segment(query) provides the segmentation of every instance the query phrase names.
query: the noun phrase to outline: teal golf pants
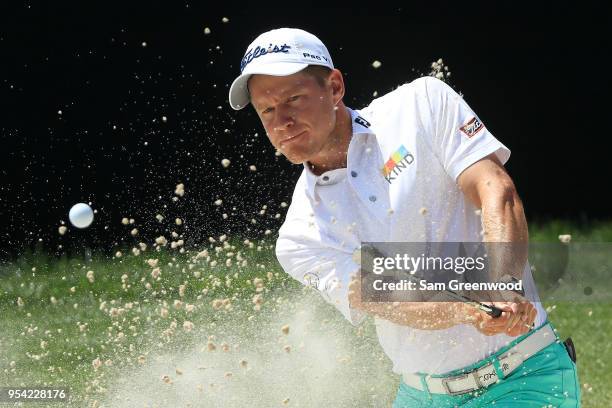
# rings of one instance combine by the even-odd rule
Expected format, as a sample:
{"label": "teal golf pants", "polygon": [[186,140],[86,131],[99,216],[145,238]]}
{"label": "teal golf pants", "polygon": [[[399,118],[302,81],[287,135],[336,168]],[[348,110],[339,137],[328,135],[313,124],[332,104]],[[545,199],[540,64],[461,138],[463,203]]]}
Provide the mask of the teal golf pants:
{"label": "teal golf pants", "polygon": [[[557,337],[557,341],[551,344],[526,360],[517,368],[504,378],[486,388],[459,395],[434,394],[410,387],[402,381],[392,408],[435,407],[463,407],[467,408],[486,407],[515,408],[540,408],[544,407],[567,408],[580,406],[580,389],[576,365],[569,356],[563,344]],[[487,359],[478,362],[468,367],[441,375],[439,377],[453,376],[460,373],[477,369],[493,361],[515,344],[530,334],[519,337]]]}

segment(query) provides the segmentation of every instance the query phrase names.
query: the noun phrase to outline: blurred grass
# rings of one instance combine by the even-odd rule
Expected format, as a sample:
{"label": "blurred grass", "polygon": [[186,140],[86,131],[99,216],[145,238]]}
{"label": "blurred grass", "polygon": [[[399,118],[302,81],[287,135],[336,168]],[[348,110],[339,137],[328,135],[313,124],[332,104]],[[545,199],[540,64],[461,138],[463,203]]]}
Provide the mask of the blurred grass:
{"label": "blurred grass", "polygon": [[559,235],[572,234],[572,242],[612,242],[612,221],[598,220],[586,220],[579,222],[568,220],[551,220],[547,221],[537,220],[529,221],[529,231],[530,241],[535,242],[558,242]]}
{"label": "blurred grass", "polygon": [[[188,319],[197,325],[223,319],[223,315],[214,314],[210,305],[213,299],[231,298],[233,307],[242,314],[245,326],[247,314],[252,313],[252,297],[256,294],[252,279],[259,278],[266,282],[265,293],[278,293],[286,299],[302,291],[301,285],[284,274],[275,259],[270,242],[250,248],[238,241],[230,243],[236,248],[215,253],[213,243],[208,248],[211,258],[219,261],[215,267],[202,260],[193,261],[194,251],[146,251],[135,257],[127,248],[122,249],[123,257],[110,259],[95,253],[91,260],[51,257],[42,253],[25,254],[14,262],[0,265],[0,386],[44,384],[68,386],[75,397],[75,406],[83,406],[88,397],[97,395],[96,384],[103,388],[104,382],[92,368],[93,359],[110,360],[116,370],[135,366],[139,350],[150,348],[161,341],[159,336],[168,326],[168,320],[159,318],[160,306],[166,303],[179,327]],[[564,338],[571,335],[577,348],[583,407],[607,407],[612,399],[612,380],[606,375],[611,361],[612,310],[610,303],[545,302],[550,318]],[[563,221],[530,224],[531,242],[557,242],[560,234],[572,234],[572,242],[612,242],[612,222],[594,222],[587,225]],[[313,306],[327,310],[331,320],[353,333],[354,329],[318,297],[313,296]],[[188,347],[201,339],[194,333],[182,337],[181,341],[169,339],[163,341],[175,348]],[[225,265],[228,251],[240,252],[249,264],[243,267]],[[148,258],[156,258],[162,271],[160,281],[156,282],[150,278],[151,267],[145,263]],[[197,305],[197,313],[189,314],[184,310],[174,310],[171,303],[177,299]],[[374,344],[376,337],[372,324],[364,327],[366,336],[355,340],[355,344],[365,341]],[[107,309],[112,307],[125,309],[117,319],[100,309],[100,303],[107,301]],[[95,281],[91,284],[85,275],[90,270],[94,271]],[[180,296],[178,287],[186,283],[184,297]],[[117,340],[117,332],[124,332],[125,338]],[[146,289],[144,283],[152,281],[152,289]],[[78,326],[85,323],[88,327],[82,332]],[[16,306],[20,296],[24,306]],[[122,281],[122,275],[127,275],[126,285]]]}

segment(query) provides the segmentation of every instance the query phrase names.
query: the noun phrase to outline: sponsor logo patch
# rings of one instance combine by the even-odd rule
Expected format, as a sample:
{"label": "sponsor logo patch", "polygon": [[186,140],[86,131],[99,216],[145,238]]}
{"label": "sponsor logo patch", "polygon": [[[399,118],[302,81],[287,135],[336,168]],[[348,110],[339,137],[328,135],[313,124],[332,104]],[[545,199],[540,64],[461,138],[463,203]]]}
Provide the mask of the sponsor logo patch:
{"label": "sponsor logo patch", "polygon": [[304,284],[313,288],[317,290],[319,290],[319,283],[320,279],[318,275],[312,272],[307,272],[304,276]]}
{"label": "sponsor logo patch", "polygon": [[392,153],[382,170],[385,180],[390,184],[397,178],[393,176],[398,176],[401,172],[414,162],[414,156],[402,145],[393,153]]}
{"label": "sponsor logo patch", "polygon": [[481,130],[485,127],[484,126],[480,120],[475,117],[468,122],[464,125],[460,127],[460,130],[469,138],[473,137],[475,135]]}
{"label": "sponsor logo patch", "polygon": [[372,125],[369,122],[360,116],[357,116],[354,121],[364,127],[368,128]]}

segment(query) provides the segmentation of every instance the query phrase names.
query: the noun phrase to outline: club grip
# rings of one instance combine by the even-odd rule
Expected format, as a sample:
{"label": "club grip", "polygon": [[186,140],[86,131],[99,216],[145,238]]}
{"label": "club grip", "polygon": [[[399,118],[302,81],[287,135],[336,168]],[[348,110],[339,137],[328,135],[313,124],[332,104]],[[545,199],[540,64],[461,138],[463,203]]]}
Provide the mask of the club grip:
{"label": "club grip", "polygon": [[492,305],[489,305],[490,310],[486,312],[488,314],[494,318],[497,318],[501,316],[502,312],[502,310]]}

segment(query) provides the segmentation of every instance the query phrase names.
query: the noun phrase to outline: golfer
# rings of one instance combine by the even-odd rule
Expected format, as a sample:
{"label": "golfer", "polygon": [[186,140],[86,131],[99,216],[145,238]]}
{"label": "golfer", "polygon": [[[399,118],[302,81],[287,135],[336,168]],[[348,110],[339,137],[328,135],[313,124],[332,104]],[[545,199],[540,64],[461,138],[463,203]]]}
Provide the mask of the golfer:
{"label": "golfer", "polygon": [[236,111],[250,104],[259,117],[273,146],[293,163],[305,167],[296,185],[288,212],[277,241],[276,254],[285,271],[299,281],[313,286],[354,325],[368,315],[374,316],[379,342],[402,380],[393,407],[482,407],[486,406],[513,407],[579,407],[579,388],[573,348],[561,342],[539,301],[525,251],[514,258],[507,273],[523,282],[524,295],[493,304],[504,311],[497,319],[463,302],[372,302],[361,300],[360,282],[350,280],[360,268],[354,256],[364,242],[508,242],[527,245],[528,233],[523,208],[513,183],[503,166],[511,154],[489,131],[464,100],[445,83],[432,77],[420,78],[378,98],[359,111],[348,108],[343,102],[345,88],[342,73],[335,68],[326,46],[315,36],[301,29],[281,28],[262,33],[249,45],[240,65],[241,73],[230,86],[229,103]]}

